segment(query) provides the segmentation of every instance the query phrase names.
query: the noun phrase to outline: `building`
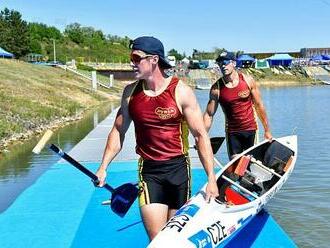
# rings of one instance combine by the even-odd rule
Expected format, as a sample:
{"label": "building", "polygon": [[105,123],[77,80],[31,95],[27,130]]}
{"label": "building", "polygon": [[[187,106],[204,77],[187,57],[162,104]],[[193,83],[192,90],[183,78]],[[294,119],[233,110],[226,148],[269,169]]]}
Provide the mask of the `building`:
{"label": "building", "polygon": [[301,57],[305,58],[309,58],[314,56],[317,55],[330,55],[330,48],[302,48],[300,51]]}

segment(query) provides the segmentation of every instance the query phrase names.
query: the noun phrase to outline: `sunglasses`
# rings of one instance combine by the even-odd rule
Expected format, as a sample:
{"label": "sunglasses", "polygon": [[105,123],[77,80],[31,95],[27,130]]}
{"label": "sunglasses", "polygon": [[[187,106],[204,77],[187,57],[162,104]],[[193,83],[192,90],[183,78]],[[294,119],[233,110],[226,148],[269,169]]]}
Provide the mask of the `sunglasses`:
{"label": "sunglasses", "polygon": [[231,64],[231,60],[222,60],[217,63],[221,66],[224,65],[225,66],[229,64],[230,62]]}
{"label": "sunglasses", "polygon": [[141,56],[137,54],[131,54],[131,62],[136,65],[137,63],[138,65],[141,61],[142,60],[149,57],[151,57],[154,55],[147,55]]}

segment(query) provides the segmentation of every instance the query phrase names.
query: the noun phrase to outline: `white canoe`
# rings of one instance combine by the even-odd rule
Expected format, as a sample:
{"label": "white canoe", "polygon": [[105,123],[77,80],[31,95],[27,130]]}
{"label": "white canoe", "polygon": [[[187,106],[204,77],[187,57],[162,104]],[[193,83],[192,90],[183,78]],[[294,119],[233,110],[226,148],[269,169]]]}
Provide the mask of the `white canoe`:
{"label": "white canoe", "polygon": [[148,247],[153,248],[169,247],[173,248],[206,247],[221,247],[227,244],[265,205],[283,185],[293,170],[297,157],[297,136],[293,135],[274,139],[270,142],[266,140],[256,145],[245,151],[227,164],[222,170],[217,173],[217,179],[220,195],[219,199],[213,199],[210,203],[206,203],[204,198],[205,194],[205,186],[184,205],[169,221]]}

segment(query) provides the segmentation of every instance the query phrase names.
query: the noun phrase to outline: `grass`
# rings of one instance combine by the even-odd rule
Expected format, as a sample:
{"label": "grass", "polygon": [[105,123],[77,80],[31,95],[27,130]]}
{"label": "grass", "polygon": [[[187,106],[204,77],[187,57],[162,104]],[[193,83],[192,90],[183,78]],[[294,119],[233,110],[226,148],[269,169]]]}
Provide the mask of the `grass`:
{"label": "grass", "polygon": [[306,77],[307,76],[300,71],[301,70],[296,69],[286,70],[292,74],[293,75],[283,74],[285,73],[280,74],[276,74],[271,71],[271,69],[267,68],[265,69],[258,69],[258,73],[256,69],[252,70],[242,69],[246,74],[247,70],[253,76],[255,80],[266,81],[266,80],[275,81],[290,81],[303,82],[310,81],[310,78]]}
{"label": "grass", "polygon": [[115,81],[116,87],[112,89],[106,89],[99,87],[97,92],[91,90],[91,82],[87,80],[58,68],[30,64],[21,61],[0,59],[0,150],[3,149],[12,138],[20,134],[37,132],[41,130],[55,122],[62,119],[78,119],[86,109],[114,100],[119,100],[121,95],[122,90],[125,84]]}

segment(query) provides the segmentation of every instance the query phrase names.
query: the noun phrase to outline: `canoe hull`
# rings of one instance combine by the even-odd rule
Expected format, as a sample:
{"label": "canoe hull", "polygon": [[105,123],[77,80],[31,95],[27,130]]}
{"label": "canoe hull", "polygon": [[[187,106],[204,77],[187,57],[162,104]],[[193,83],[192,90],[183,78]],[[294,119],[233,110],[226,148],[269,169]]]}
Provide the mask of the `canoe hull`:
{"label": "canoe hull", "polygon": [[[244,226],[250,222],[253,218],[268,202],[284,184],[293,170],[297,156],[297,136],[288,136],[274,139],[271,144],[267,140],[250,148],[228,163],[222,170],[217,173],[218,183],[218,188],[227,183],[226,189],[231,188],[235,195],[238,191],[241,197],[247,197],[246,202],[241,202],[234,198],[233,202],[228,199],[230,195],[228,194],[222,199],[212,199],[209,204],[205,200],[205,185],[173,216],[148,247],[188,247],[221,247],[228,243]],[[249,157],[250,161],[246,167],[244,176],[237,176],[239,172],[239,164],[243,157]],[[253,187],[248,188],[243,182],[248,178],[247,174],[255,176]],[[226,176],[235,184],[229,183],[225,180]],[[239,179],[230,178],[232,173]],[[227,172],[235,169],[235,173]],[[264,164],[266,164],[265,168],[261,167]],[[261,166],[256,163],[261,162]],[[282,167],[279,169],[275,166]],[[282,161],[283,165],[279,162]]]}

